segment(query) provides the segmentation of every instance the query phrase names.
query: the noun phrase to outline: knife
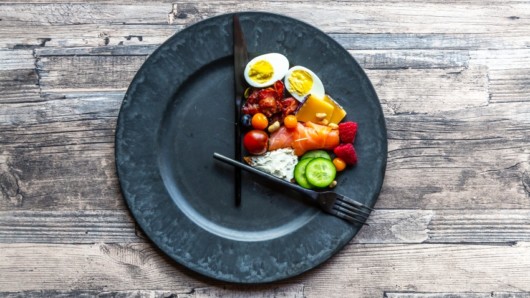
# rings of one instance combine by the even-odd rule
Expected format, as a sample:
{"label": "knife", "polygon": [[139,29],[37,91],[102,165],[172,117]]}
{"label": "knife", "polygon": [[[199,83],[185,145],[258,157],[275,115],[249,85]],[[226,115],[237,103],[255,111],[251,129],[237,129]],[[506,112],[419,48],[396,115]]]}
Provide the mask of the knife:
{"label": "knife", "polygon": [[[238,15],[234,13],[233,18],[233,36],[234,58],[234,74],[235,84],[234,88],[235,92],[235,159],[240,162],[242,158],[241,145],[241,108],[244,91],[244,79],[243,75],[246,64],[248,60],[248,54],[246,45],[240,23]],[[235,206],[237,207],[241,205],[241,169],[235,169]]]}

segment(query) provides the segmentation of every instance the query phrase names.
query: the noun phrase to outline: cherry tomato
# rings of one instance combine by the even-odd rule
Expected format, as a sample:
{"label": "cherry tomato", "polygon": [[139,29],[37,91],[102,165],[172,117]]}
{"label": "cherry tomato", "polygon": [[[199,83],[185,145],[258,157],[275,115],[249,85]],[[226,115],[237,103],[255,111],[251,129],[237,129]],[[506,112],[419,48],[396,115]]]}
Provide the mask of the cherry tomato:
{"label": "cherry tomato", "polygon": [[251,154],[255,155],[259,155],[263,154],[267,151],[268,145],[268,138],[269,138],[267,133],[261,130],[252,130],[245,134],[243,140],[243,144],[246,150]]}
{"label": "cherry tomato", "polygon": [[297,127],[297,123],[298,123],[296,116],[292,115],[289,115],[284,118],[284,126],[289,129],[293,129]]}
{"label": "cherry tomato", "polygon": [[346,168],[346,164],[344,160],[338,157],[337,157],[332,160],[334,161],[332,161],[335,166],[336,170],[340,172],[341,171],[342,171]]}
{"label": "cherry tomato", "polygon": [[253,128],[259,130],[263,130],[267,128],[268,124],[268,120],[266,116],[262,113],[257,113],[253,115],[251,123],[252,123]]}

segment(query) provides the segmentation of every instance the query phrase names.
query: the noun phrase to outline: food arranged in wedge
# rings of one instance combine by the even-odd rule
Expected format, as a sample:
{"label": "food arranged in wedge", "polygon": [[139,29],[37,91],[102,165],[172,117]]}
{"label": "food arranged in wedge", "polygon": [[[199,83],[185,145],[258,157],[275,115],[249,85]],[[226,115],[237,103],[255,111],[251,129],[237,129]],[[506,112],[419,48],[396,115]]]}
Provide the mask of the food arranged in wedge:
{"label": "food arranged in wedge", "polygon": [[317,76],[318,70],[311,70],[303,66],[296,66],[289,68],[289,61],[284,55],[277,53],[267,53],[252,59],[246,66],[244,75],[249,87],[245,92],[245,101],[242,107],[242,115],[241,123],[244,127],[243,145],[248,155],[244,159],[249,165],[309,189],[319,189],[336,186],[336,174],[357,164],[357,155],[353,145],[358,127],[356,122],[345,120],[347,113],[339,103],[326,94],[321,79]]}

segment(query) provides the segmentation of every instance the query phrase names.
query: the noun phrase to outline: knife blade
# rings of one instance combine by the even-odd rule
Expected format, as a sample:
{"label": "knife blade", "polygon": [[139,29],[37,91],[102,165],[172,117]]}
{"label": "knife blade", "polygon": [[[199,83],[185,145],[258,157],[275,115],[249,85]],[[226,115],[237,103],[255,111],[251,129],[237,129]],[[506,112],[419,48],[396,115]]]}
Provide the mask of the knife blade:
{"label": "knife blade", "polygon": [[[241,139],[241,108],[244,92],[244,79],[243,75],[246,64],[248,60],[248,54],[246,44],[240,23],[238,14],[233,14],[233,39],[234,61],[234,75],[235,83],[234,87],[235,93],[235,158],[238,162],[242,160]],[[235,206],[237,207],[241,205],[241,169],[235,169]]]}

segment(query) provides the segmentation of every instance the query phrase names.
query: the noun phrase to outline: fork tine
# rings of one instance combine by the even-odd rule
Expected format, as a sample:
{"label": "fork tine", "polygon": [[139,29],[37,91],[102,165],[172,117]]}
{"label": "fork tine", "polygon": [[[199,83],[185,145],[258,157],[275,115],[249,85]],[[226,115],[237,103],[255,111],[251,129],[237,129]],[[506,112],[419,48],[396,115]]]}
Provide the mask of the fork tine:
{"label": "fork tine", "polygon": [[351,205],[355,207],[361,208],[365,208],[371,211],[375,211],[375,210],[365,205],[350,198],[346,197],[342,195],[338,195],[337,197],[337,201],[340,201],[347,204]]}
{"label": "fork tine", "polygon": [[358,223],[362,225],[366,225],[369,226],[369,224],[364,221],[359,220],[350,215],[343,212],[334,208],[332,211],[333,214],[340,218],[353,223]]}
{"label": "fork tine", "polygon": [[337,205],[347,210],[356,214],[364,217],[368,217],[370,214],[370,213],[357,207],[350,205],[346,202],[340,200],[336,200],[335,205]]}
{"label": "fork tine", "polygon": [[344,213],[348,213],[352,215],[352,216],[356,216],[361,218],[363,219],[367,219],[369,215],[363,212],[359,212],[359,210],[352,208],[348,206],[342,206],[340,202],[336,202],[334,206],[335,209],[340,211]]}
{"label": "fork tine", "polygon": [[337,200],[341,200],[341,201],[349,204],[359,208],[365,208],[371,211],[373,211],[375,210],[355,200],[350,198],[343,195],[338,195],[337,198]]}

